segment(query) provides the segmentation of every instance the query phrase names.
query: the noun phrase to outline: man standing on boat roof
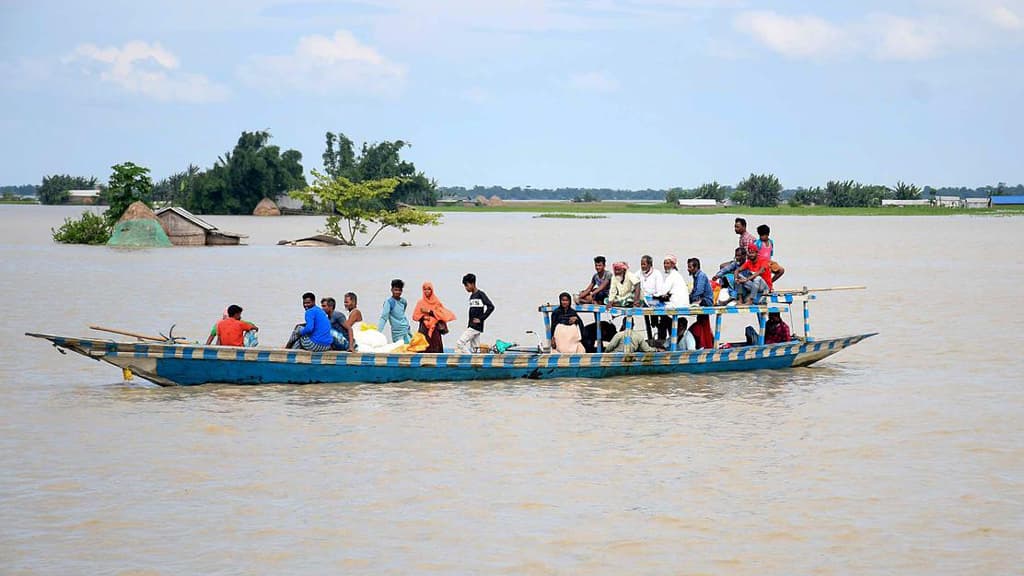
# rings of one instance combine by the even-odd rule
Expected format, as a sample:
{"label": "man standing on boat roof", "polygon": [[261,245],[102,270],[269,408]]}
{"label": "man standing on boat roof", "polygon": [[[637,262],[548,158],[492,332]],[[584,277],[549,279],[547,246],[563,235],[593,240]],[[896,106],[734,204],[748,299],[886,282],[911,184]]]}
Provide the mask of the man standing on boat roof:
{"label": "man standing on boat roof", "polygon": [[390,322],[392,342],[402,342],[408,344],[411,338],[410,326],[406,317],[407,301],[403,298],[404,282],[400,279],[393,279],[391,283],[391,297],[385,300],[377,327],[383,333],[384,325]]}

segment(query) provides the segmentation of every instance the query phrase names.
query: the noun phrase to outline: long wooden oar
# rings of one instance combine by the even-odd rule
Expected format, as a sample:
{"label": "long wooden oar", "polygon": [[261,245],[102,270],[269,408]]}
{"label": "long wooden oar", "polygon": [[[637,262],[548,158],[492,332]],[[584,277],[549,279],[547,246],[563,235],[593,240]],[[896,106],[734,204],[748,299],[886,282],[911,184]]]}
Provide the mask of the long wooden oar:
{"label": "long wooden oar", "polygon": [[818,288],[810,288],[804,287],[800,289],[783,290],[775,291],[775,293],[788,294],[805,294],[811,292],[838,291],[853,290],[863,290],[868,287],[861,285],[854,285],[852,286],[842,286]]}
{"label": "long wooden oar", "polygon": [[169,340],[163,337],[159,337],[136,333],[128,331],[92,325],[88,328],[95,330],[128,336],[136,338],[140,340],[144,340],[160,342],[166,342]]}

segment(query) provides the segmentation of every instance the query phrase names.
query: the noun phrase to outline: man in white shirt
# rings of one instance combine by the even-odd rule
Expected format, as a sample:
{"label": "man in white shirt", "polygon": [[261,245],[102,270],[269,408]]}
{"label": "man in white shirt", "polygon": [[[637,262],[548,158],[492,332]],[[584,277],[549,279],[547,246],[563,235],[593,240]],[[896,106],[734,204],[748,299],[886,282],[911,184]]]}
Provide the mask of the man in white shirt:
{"label": "man in white shirt", "polygon": [[642,256],[640,265],[641,271],[639,276],[642,293],[642,298],[647,306],[654,306],[657,302],[656,297],[660,296],[664,293],[663,288],[664,280],[661,272],[653,267],[653,261],[650,255]]}
{"label": "man in white shirt", "polygon": [[[664,259],[663,264],[666,274],[663,289],[663,295],[667,295],[668,299],[664,305],[669,308],[681,308],[689,306],[689,288],[684,278],[677,268],[678,259],[674,255],[668,254]],[[664,316],[659,324],[659,340],[665,340],[671,332],[671,318]]]}
{"label": "man in white shirt", "polygon": [[[641,259],[640,266],[641,271],[638,275],[640,280],[642,304],[647,307],[651,307],[662,303],[657,299],[664,294],[663,286],[664,280],[661,272],[653,267],[653,258],[649,255],[643,255]],[[645,316],[644,321],[648,338],[653,340],[652,325],[652,319],[654,326],[658,326],[658,317]]]}

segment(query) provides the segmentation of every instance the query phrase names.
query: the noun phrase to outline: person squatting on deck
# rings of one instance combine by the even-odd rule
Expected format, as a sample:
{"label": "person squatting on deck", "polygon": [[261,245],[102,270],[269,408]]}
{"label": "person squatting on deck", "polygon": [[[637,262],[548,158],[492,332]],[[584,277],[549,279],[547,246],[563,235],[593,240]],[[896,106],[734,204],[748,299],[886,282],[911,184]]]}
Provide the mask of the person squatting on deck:
{"label": "person squatting on deck", "polygon": [[478,289],[476,285],[477,280],[475,274],[467,273],[462,280],[464,288],[469,294],[468,326],[456,343],[455,351],[463,354],[475,352],[480,343],[480,337],[484,330],[484,322],[493,312],[495,308],[492,302],[483,291]]}
{"label": "person squatting on deck", "polygon": [[333,342],[330,322],[324,310],[316,306],[316,298],[313,293],[309,292],[302,295],[302,304],[305,311],[303,324],[297,325],[285,347],[290,348],[297,348],[317,352],[330,350]]}
{"label": "person squatting on deck", "polygon": [[417,303],[412,315],[412,320],[419,323],[418,332],[424,335],[429,345],[421,352],[430,353],[444,353],[442,335],[447,334],[449,330],[448,323],[456,319],[455,314],[445,307],[436,294],[432,282],[424,282],[422,286],[422,297]]}
{"label": "person squatting on deck", "polygon": [[[780,313],[776,312],[770,312],[768,316],[765,327],[764,341],[765,345],[789,342],[793,339],[790,327],[782,320]],[[745,332],[746,340],[748,345],[756,345],[758,337],[758,330],[753,326],[747,326]]]}
{"label": "person squatting on deck", "polygon": [[393,279],[391,283],[391,297],[384,302],[382,310],[377,326],[378,330],[383,332],[385,324],[390,323],[391,329],[392,342],[402,342],[408,344],[411,338],[410,326],[406,317],[407,301],[403,298],[404,282],[400,279]]}

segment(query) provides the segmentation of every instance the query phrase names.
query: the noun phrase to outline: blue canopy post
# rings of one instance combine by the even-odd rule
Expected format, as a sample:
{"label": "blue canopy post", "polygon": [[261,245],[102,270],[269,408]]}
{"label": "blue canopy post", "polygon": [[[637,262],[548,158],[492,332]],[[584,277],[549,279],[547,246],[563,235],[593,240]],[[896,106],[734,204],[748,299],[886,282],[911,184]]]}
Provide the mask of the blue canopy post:
{"label": "blue canopy post", "polygon": [[669,349],[669,351],[675,352],[677,349],[678,327],[678,312],[674,310],[670,317],[672,321],[670,335],[671,333],[671,343]]}
{"label": "blue canopy post", "polygon": [[595,347],[597,352],[603,352],[603,343],[601,327],[601,313],[599,308],[594,311],[595,317],[596,332],[596,336]]}
{"label": "blue canopy post", "polygon": [[757,345],[764,345],[765,335],[766,320],[766,316],[765,312],[759,310],[757,314],[759,326],[758,332]]}
{"label": "blue canopy post", "polygon": [[551,311],[545,311],[543,315],[546,336],[549,342],[553,339],[553,327],[551,324]]}
{"label": "blue canopy post", "polygon": [[808,307],[808,303],[806,299],[802,302],[803,306],[804,330],[804,335],[805,341],[810,342],[814,340],[810,335],[809,311]]}
{"label": "blue canopy post", "polygon": [[633,322],[633,318],[631,314],[627,313],[623,322],[623,329],[626,333],[623,339],[624,348],[628,349],[632,343],[631,338],[632,334]]}
{"label": "blue canopy post", "polygon": [[714,346],[714,350],[718,348],[720,342],[721,336],[722,317],[720,311],[716,309],[715,312],[715,325],[714,340],[713,342]]}

